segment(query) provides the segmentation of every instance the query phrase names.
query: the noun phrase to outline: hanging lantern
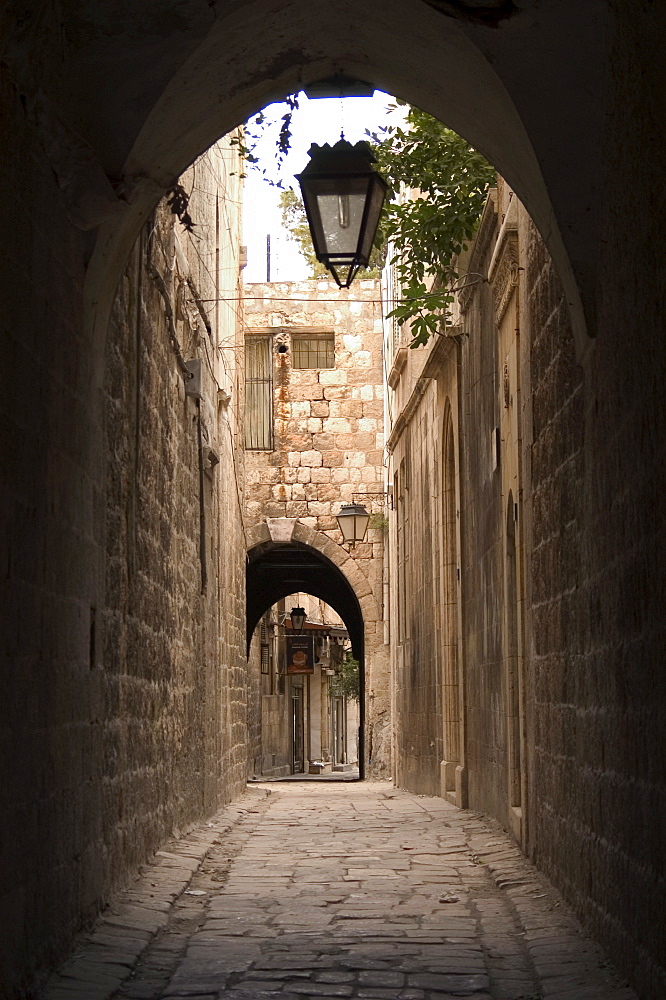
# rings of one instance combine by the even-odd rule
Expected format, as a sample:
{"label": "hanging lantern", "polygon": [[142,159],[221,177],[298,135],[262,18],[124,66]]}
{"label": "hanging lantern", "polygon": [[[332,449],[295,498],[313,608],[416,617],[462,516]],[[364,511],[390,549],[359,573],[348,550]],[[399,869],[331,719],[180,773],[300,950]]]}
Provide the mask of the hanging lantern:
{"label": "hanging lantern", "polygon": [[297,632],[302,632],[307,615],[305,610],[301,607],[292,607],[290,614],[292,625],[292,629]]}
{"label": "hanging lantern", "polygon": [[353,545],[363,541],[366,534],[370,516],[366,508],[361,504],[348,504],[342,506],[337,516],[337,520],[343,535],[344,542]]}
{"label": "hanging lantern", "polygon": [[300,185],[316,258],[329,269],[339,287],[349,287],[359,268],[368,265],[388,183],[371,167],[376,160],[367,142],[361,141],[354,145],[341,138],[334,146],[313,144],[309,151],[310,161],[302,173],[296,176]]}

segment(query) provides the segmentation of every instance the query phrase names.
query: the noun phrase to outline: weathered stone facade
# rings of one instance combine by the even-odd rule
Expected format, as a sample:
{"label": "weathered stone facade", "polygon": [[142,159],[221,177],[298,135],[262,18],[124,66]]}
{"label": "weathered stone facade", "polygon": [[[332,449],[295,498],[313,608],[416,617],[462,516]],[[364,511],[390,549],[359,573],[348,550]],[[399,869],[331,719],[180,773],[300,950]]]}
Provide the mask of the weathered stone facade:
{"label": "weathered stone facade", "polygon": [[[541,479],[530,485],[530,462],[523,464],[523,488],[537,495],[541,483],[560,484],[558,448],[580,472],[581,487],[559,512],[556,490],[531,538],[544,555],[543,620],[548,634],[531,637],[530,615],[525,614],[525,652],[542,640],[538,768],[527,769],[540,790],[529,788],[527,836],[540,832],[530,854],[551,871],[646,999],[666,995],[663,949],[665,901],[663,864],[664,760],[664,406],[663,185],[664,101],[663,18],[660,5],[645,3],[454,5],[398,0],[336,6],[306,0],[245,6],[157,0],[121,18],[106,4],[5,5],[1,18],[0,86],[6,136],[0,159],[3,205],[0,331],[2,336],[2,672],[2,869],[0,977],[9,995],[22,996],[32,977],[61,954],[72,927],[87,919],[108,862],[102,850],[81,850],[81,834],[99,813],[106,780],[98,768],[89,771],[91,733],[99,714],[101,676],[90,670],[90,609],[106,606],[105,358],[112,301],[135,240],[162,194],[208,145],[258,108],[339,67],[428,109],[485,152],[511,182],[545,239],[558,274],[539,248],[532,259],[540,290],[531,305],[544,336],[534,334],[533,374],[546,419],[538,418]],[[573,577],[563,543],[579,537],[579,578]],[[561,322],[564,297],[572,318],[573,338]],[[129,829],[123,864],[130,866],[135,840]],[[583,388],[570,352],[573,339]],[[526,710],[534,700],[527,675]]]}
{"label": "weathered stone facade", "polygon": [[[51,654],[36,667],[48,680],[50,697],[21,720],[21,729],[34,748],[29,755],[19,738],[5,764],[14,772],[11,806],[3,817],[16,819],[16,835],[1,838],[13,856],[11,884],[4,899],[2,949],[44,968],[108,897],[165,839],[205,816],[239,792],[245,780],[244,540],[239,503],[242,448],[236,409],[242,396],[242,379],[235,360],[241,330],[234,312],[220,313],[214,299],[238,295],[240,227],[238,153],[221,143],[195,164],[182,180],[188,188],[197,237],[188,235],[162,202],[142,231],[125,270],[115,301],[106,347],[103,428],[90,428],[74,397],[41,414],[45,435],[57,420],[66,432],[67,449],[47,461],[50,486],[42,495],[48,514],[44,540],[33,534],[31,543],[57,550],[58,575],[42,583],[55,590],[41,617],[23,600],[33,634],[47,636]],[[55,363],[37,394],[40,399],[89,375],[71,353],[64,372]],[[84,503],[84,483],[64,482],[77,451],[95,463],[97,487]],[[192,395],[183,361],[197,361],[201,376],[200,398]],[[95,582],[77,565],[85,557],[103,569]],[[37,873],[41,889],[30,896],[25,887]],[[30,858],[25,847],[42,841],[42,848]],[[42,777],[28,779],[27,762]],[[24,683],[35,683],[31,671],[23,671]],[[103,444],[93,445],[93,433],[99,430]],[[217,240],[223,219],[225,243]]]}
{"label": "weathered stone facade", "polygon": [[[457,400],[457,348],[454,340],[436,339],[420,354],[409,350],[407,333],[390,324],[387,330],[387,357],[393,359],[389,372],[388,438],[389,466],[394,496],[388,560],[391,602],[391,654],[395,735],[394,774],[398,783],[428,795],[456,789],[456,768],[463,763],[459,751],[462,720],[457,708],[458,590],[457,577],[452,587],[451,574],[458,570],[459,533],[458,520],[450,516],[451,504],[457,513],[458,454],[454,447],[459,419]],[[453,483],[448,482],[451,469],[455,470]],[[456,800],[461,804],[465,798],[459,794]],[[448,726],[442,724],[446,711]]]}
{"label": "weathered stone facade", "polygon": [[[652,930],[639,932],[640,918],[632,911],[633,944],[623,900],[622,880],[630,870],[645,900],[661,878],[644,845],[660,835],[658,780],[660,752],[641,684],[625,685],[617,656],[611,657],[598,629],[615,628],[619,617],[644,615],[642,587],[608,610],[613,584],[595,572],[595,554],[603,537],[609,546],[622,529],[607,522],[620,498],[600,497],[604,478],[598,467],[598,403],[590,395],[595,378],[577,363],[566,305],[551,261],[527,213],[502,181],[490,196],[473,247],[458,263],[464,285],[442,335],[417,352],[406,349],[406,334],[387,328],[392,425],[387,438],[396,496],[388,556],[392,586],[391,640],[396,728],[395,773],[398,782],[414,790],[445,795],[460,804],[493,815],[566,892],[586,921],[627,956],[648,941],[654,957],[660,949]],[[653,737],[634,746],[633,769],[627,766],[627,726],[639,714]],[[634,792],[643,835],[635,837],[621,816]],[[645,954],[643,976],[662,975]]]}
{"label": "weathered stone facade", "polygon": [[[317,549],[339,564],[361,604],[364,630],[365,724],[367,764],[375,776],[387,774],[390,764],[388,676],[383,621],[384,527],[382,326],[379,282],[361,279],[349,290],[341,290],[331,281],[312,280],[300,282],[245,285],[246,345],[251,337],[268,339],[272,383],[270,447],[246,451],[247,519],[253,544],[260,544],[268,535],[278,540],[284,536]],[[366,541],[346,552],[335,516],[341,504],[356,499],[367,504],[374,516],[374,526],[369,527]],[[298,367],[299,337],[330,353],[310,360],[314,367]],[[246,428],[253,415],[246,413]]]}
{"label": "weathered stone facade", "polygon": [[[236,360],[242,336],[237,314],[224,300],[238,295],[240,235],[238,156],[228,145],[217,144],[180,181],[191,191],[189,211],[196,224],[192,235],[180,225],[162,203],[136,246],[117,297],[109,337],[107,368],[107,599],[97,614],[100,638],[98,667],[104,678],[106,703],[115,710],[105,724],[106,815],[112,817],[106,840],[127,839],[126,825],[140,833],[137,860],[176,829],[199,818],[240,792],[246,777],[246,669],[244,651],[242,484],[242,439],[238,411],[242,405],[243,379]],[[167,788],[174,804],[166,810]]]}

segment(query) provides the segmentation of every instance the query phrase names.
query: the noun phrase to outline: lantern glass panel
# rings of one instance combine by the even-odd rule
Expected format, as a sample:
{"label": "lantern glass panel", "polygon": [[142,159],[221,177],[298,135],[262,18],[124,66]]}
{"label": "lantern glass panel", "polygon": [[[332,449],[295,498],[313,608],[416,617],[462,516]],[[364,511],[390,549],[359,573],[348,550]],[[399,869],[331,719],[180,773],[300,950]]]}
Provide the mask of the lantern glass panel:
{"label": "lantern glass panel", "polygon": [[385,196],[385,186],[379,175],[373,174],[370,179],[370,190],[368,194],[368,203],[366,220],[362,235],[363,241],[359,249],[359,259],[366,264],[369,260],[375,235],[377,230]]}
{"label": "lantern glass panel", "polygon": [[341,514],[337,519],[343,535],[343,540],[347,543],[354,541],[355,527],[355,515],[349,515]]}
{"label": "lantern glass panel", "polygon": [[362,515],[356,515],[355,535],[356,541],[361,542],[365,539],[366,534],[369,521],[369,514],[366,513]]}
{"label": "lantern glass panel", "polygon": [[337,516],[338,523],[343,535],[343,539],[346,543],[351,544],[362,542],[365,537],[369,520],[369,514],[365,507],[359,504],[344,505]]}
{"label": "lantern glass panel", "polygon": [[335,263],[346,263],[357,254],[368,183],[366,177],[312,178],[309,183],[315,200],[315,209],[311,216],[318,232],[317,250]]}

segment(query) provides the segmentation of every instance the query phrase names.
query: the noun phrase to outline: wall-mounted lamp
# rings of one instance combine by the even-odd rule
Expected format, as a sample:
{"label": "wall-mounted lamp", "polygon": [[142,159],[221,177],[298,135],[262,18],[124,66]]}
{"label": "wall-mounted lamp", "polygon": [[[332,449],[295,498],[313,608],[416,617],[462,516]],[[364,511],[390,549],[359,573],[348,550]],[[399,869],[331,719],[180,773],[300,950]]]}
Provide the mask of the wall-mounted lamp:
{"label": "wall-mounted lamp", "polygon": [[302,632],[303,630],[307,615],[305,610],[301,607],[295,607],[291,609],[290,615],[292,624],[292,629],[297,632]]}
{"label": "wall-mounted lamp", "polygon": [[342,506],[337,516],[338,524],[342,532],[344,542],[354,545],[363,541],[367,531],[370,515],[365,506],[357,503],[347,504]]}

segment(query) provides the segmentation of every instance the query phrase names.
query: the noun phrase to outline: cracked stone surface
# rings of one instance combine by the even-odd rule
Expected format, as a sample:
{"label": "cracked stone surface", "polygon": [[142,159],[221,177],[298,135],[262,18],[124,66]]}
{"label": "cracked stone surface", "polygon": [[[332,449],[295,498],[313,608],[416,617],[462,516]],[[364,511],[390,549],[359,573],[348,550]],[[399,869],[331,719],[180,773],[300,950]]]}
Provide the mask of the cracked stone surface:
{"label": "cracked stone surface", "polygon": [[309,997],[381,1000],[447,1000],[463,996],[479,1000],[636,1000],[635,993],[617,980],[605,956],[585,936],[551,884],[526,861],[509,838],[492,821],[437,798],[413,795],[384,783],[289,783],[253,787],[241,800],[186,837],[165,847],[131,887],[119,896],[43,991],[44,1000],[298,1000]]}

